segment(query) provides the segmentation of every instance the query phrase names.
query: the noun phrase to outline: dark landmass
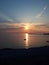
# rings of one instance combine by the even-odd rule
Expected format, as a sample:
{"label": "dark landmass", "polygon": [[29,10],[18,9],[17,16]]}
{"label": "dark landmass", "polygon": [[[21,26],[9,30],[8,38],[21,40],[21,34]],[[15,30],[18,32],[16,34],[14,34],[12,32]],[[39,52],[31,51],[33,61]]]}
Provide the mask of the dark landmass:
{"label": "dark landmass", "polygon": [[26,49],[14,49],[8,48],[0,49],[0,65],[49,65],[49,46],[45,46],[43,47],[39,47]]}
{"label": "dark landmass", "polygon": [[49,41],[45,41],[48,43],[49,43]]}
{"label": "dark landmass", "polygon": [[45,33],[42,35],[49,35],[49,33]]}

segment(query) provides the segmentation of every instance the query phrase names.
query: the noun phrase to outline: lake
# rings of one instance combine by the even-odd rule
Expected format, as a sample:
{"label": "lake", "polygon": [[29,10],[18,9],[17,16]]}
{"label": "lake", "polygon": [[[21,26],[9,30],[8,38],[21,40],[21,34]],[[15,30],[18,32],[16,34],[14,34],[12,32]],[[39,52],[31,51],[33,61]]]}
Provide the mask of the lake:
{"label": "lake", "polygon": [[49,44],[49,43],[45,42],[48,40],[49,40],[49,35],[36,35],[25,33],[13,33],[4,32],[0,33],[0,48],[15,48],[13,49],[18,48],[28,48],[35,47],[48,46]]}

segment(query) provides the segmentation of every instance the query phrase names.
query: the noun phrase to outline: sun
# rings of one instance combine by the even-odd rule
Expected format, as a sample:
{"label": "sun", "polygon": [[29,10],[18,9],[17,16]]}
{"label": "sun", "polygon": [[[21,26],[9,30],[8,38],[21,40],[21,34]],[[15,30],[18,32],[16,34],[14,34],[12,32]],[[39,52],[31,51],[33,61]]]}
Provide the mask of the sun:
{"label": "sun", "polygon": [[30,27],[29,23],[26,23],[24,27],[26,31],[30,29]]}
{"label": "sun", "polygon": [[29,28],[29,26],[25,26],[25,29],[28,30]]}

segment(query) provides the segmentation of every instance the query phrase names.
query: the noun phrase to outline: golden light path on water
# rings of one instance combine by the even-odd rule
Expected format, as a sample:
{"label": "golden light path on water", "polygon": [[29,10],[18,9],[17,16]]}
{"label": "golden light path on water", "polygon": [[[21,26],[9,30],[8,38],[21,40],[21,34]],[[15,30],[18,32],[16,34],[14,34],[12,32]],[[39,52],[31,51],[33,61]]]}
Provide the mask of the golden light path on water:
{"label": "golden light path on water", "polygon": [[28,48],[28,33],[26,33],[26,48]]}

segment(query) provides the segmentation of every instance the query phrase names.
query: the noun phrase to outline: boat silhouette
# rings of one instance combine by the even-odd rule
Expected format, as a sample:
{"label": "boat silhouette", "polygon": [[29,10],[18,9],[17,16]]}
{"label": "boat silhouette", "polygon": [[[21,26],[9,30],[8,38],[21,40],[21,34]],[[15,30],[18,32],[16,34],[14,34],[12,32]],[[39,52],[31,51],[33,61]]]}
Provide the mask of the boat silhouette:
{"label": "boat silhouette", "polygon": [[24,40],[26,40],[25,38]]}

